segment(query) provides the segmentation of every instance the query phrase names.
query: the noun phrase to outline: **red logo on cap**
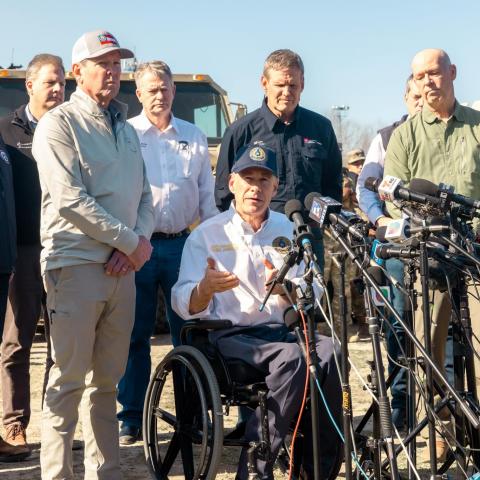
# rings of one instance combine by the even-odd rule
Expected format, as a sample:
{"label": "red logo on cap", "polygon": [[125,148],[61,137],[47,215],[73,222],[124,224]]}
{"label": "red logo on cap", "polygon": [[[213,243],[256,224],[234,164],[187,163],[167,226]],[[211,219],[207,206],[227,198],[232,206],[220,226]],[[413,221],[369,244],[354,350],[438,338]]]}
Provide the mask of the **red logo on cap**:
{"label": "red logo on cap", "polygon": [[114,36],[108,32],[105,32],[97,36],[101,45],[113,45],[118,47],[119,46],[118,42]]}

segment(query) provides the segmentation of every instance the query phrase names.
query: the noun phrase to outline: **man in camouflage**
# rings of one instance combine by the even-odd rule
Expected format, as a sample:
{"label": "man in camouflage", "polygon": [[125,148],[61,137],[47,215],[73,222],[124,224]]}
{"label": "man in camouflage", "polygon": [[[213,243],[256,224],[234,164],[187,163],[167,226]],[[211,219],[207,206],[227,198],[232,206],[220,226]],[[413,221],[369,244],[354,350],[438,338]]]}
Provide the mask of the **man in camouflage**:
{"label": "man in camouflage", "polygon": [[[340,263],[342,259],[342,250],[337,243],[329,234],[327,229],[324,236],[325,253],[324,277],[325,283],[333,288],[329,289],[332,307],[335,332],[339,335],[341,326],[340,321],[340,304],[339,300],[340,282]],[[347,302],[346,309],[347,322],[349,317],[357,327],[357,331],[349,340],[356,342],[368,339],[368,327],[365,322],[365,311],[363,297],[356,285],[356,280],[358,273],[354,265],[347,259],[345,265],[345,293]],[[365,156],[362,149],[356,149],[347,153],[347,167],[344,171],[342,200],[343,208],[362,216],[355,194],[355,179],[362,167]],[[321,333],[328,333],[330,329],[326,324],[320,327]]]}

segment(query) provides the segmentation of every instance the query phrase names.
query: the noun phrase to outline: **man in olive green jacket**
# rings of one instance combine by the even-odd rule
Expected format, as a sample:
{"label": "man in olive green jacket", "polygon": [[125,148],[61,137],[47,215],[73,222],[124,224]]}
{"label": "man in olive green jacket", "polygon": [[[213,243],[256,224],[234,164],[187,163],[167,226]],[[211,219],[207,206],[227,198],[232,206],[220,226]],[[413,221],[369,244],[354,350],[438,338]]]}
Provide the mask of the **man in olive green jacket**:
{"label": "man in olive green jacket", "polygon": [[42,193],[41,235],[43,248],[41,259],[47,298],[54,365],[51,369],[45,396],[42,424],[41,470],[43,480],[73,479],[71,448],[81,399],[80,413],[85,444],[85,479],[116,480],[120,478],[118,431],[116,416],[116,386],[125,369],[134,314],[135,299],[134,270],[139,270],[150,257],[151,247],[149,240],[153,229],[153,209],[151,193],[136,132],[126,121],[126,106],[114,100],[120,88],[120,59],[133,56],[133,52],[120,48],[113,34],[101,30],[84,34],[74,45],[72,56],[72,69],[77,81],[77,88],[69,101],[45,114],[37,126],[33,143],[33,154],[38,164]]}
{"label": "man in olive green jacket", "polygon": [[[480,140],[480,112],[459,104],[455,97],[453,83],[456,77],[456,67],[451,63],[447,53],[439,49],[428,49],[417,53],[412,62],[413,78],[422,95],[424,103],[423,110],[395,129],[387,148],[384,174],[399,178],[408,184],[412,178],[422,178],[437,184],[441,182],[453,185],[457,193],[480,200],[480,151],[478,147]],[[433,357],[440,369],[444,371],[445,355],[445,347],[452,307],[448,292],[432,291],[431,334]],[[474,297],[470,296],[470,309],[474,333],[473,346],[478,352],[480,346],[476,339],[480,331],[480,307]],[[442,460],[446,457],[447,445],[440,436],[437,440],[437,457]],[[419,302],[416,319],[417,333],[423,336],[421,296]],[[477,381],[477,393],[480,386],[480,364],[475,356],[475,366]],[[399,211],[389,204],[388,209],[392,216],[399,216]],[[440,413],[448,426],[448,411]]]}

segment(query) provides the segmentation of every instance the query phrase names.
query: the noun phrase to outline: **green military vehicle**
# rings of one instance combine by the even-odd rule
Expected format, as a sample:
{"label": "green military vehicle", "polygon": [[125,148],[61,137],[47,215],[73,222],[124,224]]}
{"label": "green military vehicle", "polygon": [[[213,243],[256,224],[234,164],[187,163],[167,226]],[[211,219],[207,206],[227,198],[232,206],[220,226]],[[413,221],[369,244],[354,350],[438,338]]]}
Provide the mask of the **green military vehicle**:
{"label": "green military vehicle", "polygon": [[[208,139],[212,168],[215,167],[218,155],[218,149],[225,129],[237,118],[245,114],[246,110],[244,105],[230,102],[226,91],[213,81],[210,76],[202,74],[174,74],[174,81],[176,85],[176,94],[173,105],[173,112],[175,116],[195,124],[204,132]],[[9,69],[0,69],[0,116],[4,116],[29,100],[25,88],[25,70]],[[138,115],[141,110],[141,106],[136,97],[135,92],[134,72],[128,72],[121,75],[121,86],[118,99],[128,105],[129,118]],[[66,79],[66,100],[75,89],[75,81],[71,72],[67,72]],[[233,113],[232,107],[236,107],[236,114]]]}

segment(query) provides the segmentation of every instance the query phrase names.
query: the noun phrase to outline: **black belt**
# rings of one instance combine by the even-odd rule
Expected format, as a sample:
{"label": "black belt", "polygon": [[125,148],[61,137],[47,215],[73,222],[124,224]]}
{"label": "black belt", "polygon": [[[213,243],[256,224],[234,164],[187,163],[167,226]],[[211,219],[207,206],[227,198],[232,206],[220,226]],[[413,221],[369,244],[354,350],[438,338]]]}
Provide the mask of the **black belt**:
{"label": "black belt", "polygon": [[172,239],[181,237],[186,235],[190,232],[189,231],[188,229],[185,229],[180,232],[176,233],[172,233],[154,232],[153,233],[151,237],[151,240],[167,239]]}

